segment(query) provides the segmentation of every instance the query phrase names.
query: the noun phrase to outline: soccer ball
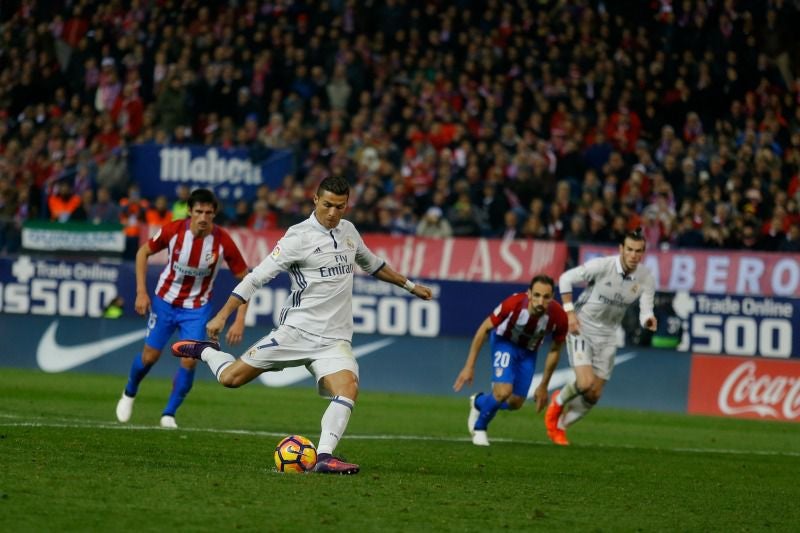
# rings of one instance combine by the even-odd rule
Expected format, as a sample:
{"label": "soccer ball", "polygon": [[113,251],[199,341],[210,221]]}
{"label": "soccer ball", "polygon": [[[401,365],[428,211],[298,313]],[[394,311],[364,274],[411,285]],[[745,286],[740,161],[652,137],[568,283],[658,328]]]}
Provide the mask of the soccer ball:
{"label": "soccer ball", "polygon": [[276,467],[279,472],[298,473],[309,471],[315,466],[317,458],[317,454],[315,446],[308,438],[298,435],[291,435],[284,438],[277,444],[274,454],[274,459]]}

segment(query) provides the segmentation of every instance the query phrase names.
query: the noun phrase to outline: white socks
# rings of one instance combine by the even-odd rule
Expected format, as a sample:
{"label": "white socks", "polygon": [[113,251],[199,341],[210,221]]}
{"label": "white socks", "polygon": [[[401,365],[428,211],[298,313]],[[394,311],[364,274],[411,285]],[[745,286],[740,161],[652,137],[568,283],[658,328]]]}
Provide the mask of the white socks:
{"label": "white socks", "polygon": [[579,392],[576,381],[572,381],[563,387],[560,392],[556,399],[556,403],[559,405],[564,405],[577,396]]}
{"label": "white socks", "polygon": [[215,378],[219,381],[222,370],[235,361],[235,358],[231,355],[225,352],[208,347],[201,352],[201,360],[207,363]]}
{"label": "white socks", "polygon": [[588,402],[581,396],[577,396],[570,401],[565,407],[565,410],[560,419],[558,425],[560,429],[565,429],[567,428],[585,416],[594,405]]}
{"label": "white socks", "polygon": [[347,426],[354,405],[354,401],[342,396],[335,396],[332,399],[321,420],[321,433],[317,449],[318,453],[325,453],[332,454],[336,447]]}

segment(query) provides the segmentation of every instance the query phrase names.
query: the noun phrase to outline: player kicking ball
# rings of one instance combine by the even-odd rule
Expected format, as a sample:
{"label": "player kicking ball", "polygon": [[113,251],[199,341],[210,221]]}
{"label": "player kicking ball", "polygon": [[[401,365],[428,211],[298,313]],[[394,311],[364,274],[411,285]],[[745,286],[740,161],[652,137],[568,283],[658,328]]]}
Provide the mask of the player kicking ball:
{"label": "player kicking ball", "polygon": [[[628,307],[638,299],[640,303],[640,324],[653,332],[658,327],[654,312],[655,281],[651,273],[641,262],[645,252],[645,241],[641,229],[625,234],[617,255],[592,259],[563,273],[558,281],[564,309],[568,317],[568,329],[567,350],[576,378],[554,394],[544,418],[548,436],[555,444],[569,445],[565,430],[586,415],[601,397],[605,385],[611,376],[617,349],[616,334]],[[574,304],[572,300],[573,285],[586,282],[587,287]]]}
{"label": "player kicking ball", "polygon": [[[331,399],[322,417],[317,461],[313,472],[355,475],[361,467],[332,456],[346,428],[358,394],[358,366],[352,351],[353,320],[352,307],[353,277],[356,265],[378,279],[404,288],[418,298],[429,300],[433,296],[429,288],[411,281],[391,268],[368,249],[353,224],[342,218],[348,205],[349,185],[343,177],[328,177],[321,182],[314,198],[314,210],[308,219],[289,228],[268,256],[236,286],[225,305],[205,326],[209,341],[179,341],[172,346],[174,356],[204,360],[222,385],[235,388],[250,382],[262,373],[297,366],[305,366],[316,379],[320,394]],[[292,289],[280,313],[280,325],[249,348],[239,359],[221,350],[217,341],[229,316],[252,297],[258,289],[282,272],[287,272],[292,280]]]}
{"label": "player kicking ball", "polygon": [[478,393],[470,397],[470,410],[467,424],[474,445],[489,446],[487,427],[499,410],[518,410],[524,404],[534,376],[538,349],[545,337],[551,334],[552,340],[545,364],[541,383],[535,388],[534,397],[538,413],[547,405],[548,395],[547,388],[551,377],[557,365],[567,332],[567,317],[560,304],[553,299],[555,287],[554,280],[547,275],[538,275],[533,278],[527,291],[513,294],[501,302],[479,327],[474,335],[464,367],[457,376],[453,388],[457,393],[465,385],[472,385],[476,361],[486,338],[490,337],[493,377],[491,393]]}

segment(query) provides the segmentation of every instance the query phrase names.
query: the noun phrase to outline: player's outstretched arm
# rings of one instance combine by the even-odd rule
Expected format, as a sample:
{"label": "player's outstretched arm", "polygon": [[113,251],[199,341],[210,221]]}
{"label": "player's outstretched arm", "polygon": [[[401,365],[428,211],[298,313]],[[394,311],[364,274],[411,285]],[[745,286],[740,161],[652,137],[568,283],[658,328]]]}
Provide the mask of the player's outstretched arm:
{"label": "player's outstretched arm", "polygon": [[378,279],[396,285],[403,288],[415,296],[424,300],[431,300],[433,295],[429,287],[419,284],[413,282],[405,276],[393,270],[387,263],[373,275]]}
{"label": "player's outstretched arm", "polygon": [[206,324],[206,333],[211,340],[218,341],[219,335],[225,327],[228,317],[241,306],[246,303],[241,297],[234,293],[229,298],[223,308]]}
{"label": "player's outstretched arm", "polygon": [[492,328],[494,327],[490,319],[486,318],[477,330],[471,343],[468,355],[463,368],[459,373],[453,385],[453,390],[457,392],[461,390],[465,384],[468,386],[472,384],[474,379],[474,371],[477,359],[481,349]]}
{"label": "player's outstretched arm", "polygon": [[[226,340],[228,344],[233,345],[238,344],[243,338],[245,326],[245,321],[248,304],[248,302],[245,302],[238,307],[236,315],[233,322],[228,330],[226,334]],[[243,280],[247,273],[247,271],[245,271],[236,276],[237,279]]]}
{"label": "player's outstretched arm", "polygon": [[147,291],[146,280],[147,264],[149,256],[153,254],[148,242],[141,246],[137,252],[135,259],[136,295],[134,306],[136,312],[140,315],[144,315],[151,310],[151,300]]}
{"label": "player's outstretched arm", "polygon": [[657,327],[657,320],[654,314],[655,286],[655,282],[652,276],[648,276],[645,282],[645,286],[639,301],[640,307],[640,322],[643,327],[651,331],[656,331]]}
{"label": "player's outstretched arm", "polygon": [[562,305],[567,316],[568,333],[577,334],[580,332],[580,325],[575,310],[571,292],[562,292]]}
{"label": "player's outstretched arm", "polygon": [[564,342],[553,341],[548,352],[543,371],[542,380],[534,392],[534,399],[536,404],[537,412],[541,412],[543,408],[547,405],[548,399],[548,388],[550,380],[557,366]]}

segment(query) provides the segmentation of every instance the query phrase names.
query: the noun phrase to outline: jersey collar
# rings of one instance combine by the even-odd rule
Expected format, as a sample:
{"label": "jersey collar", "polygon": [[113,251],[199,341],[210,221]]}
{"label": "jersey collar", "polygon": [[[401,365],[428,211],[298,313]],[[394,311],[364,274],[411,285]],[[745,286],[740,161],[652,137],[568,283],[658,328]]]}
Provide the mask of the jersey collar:
{"label": "jersey collar", "polygon": [[314,213],[313,210],[310,216],[311,224],[320,231],[325,233],[329,233],[332,231],[338,232],[340,223],[337,227],[332,229],[332,230],[327,228],[319,222]]}

